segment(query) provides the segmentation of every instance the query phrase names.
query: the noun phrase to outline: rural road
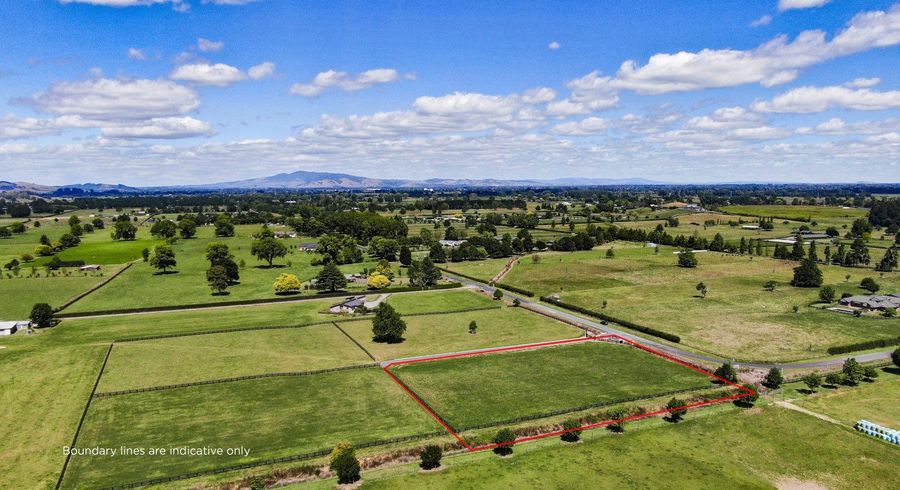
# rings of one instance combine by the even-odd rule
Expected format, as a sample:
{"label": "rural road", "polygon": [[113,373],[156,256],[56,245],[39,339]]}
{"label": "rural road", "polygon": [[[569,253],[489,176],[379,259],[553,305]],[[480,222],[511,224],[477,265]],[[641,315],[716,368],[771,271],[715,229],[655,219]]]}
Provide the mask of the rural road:
{"label": "rural road", "polygon": [[[672,355],[691,360],[715,363],[723,363],[730,360],[687,351],[669,344],[661,343],[645,337],[640,337],[626,331],[618,329],[610,325],[603,325],[596,321],[575,315],[543,303],[533,301],[525,297],[504,290],[504,297],[519,300],[522,305],[526,305],[531,309],[540,311],[550,316],[581,324],[602,331],[619,335]],[[793,363],[776,364],[762,363],[734,363],[735,366],[763,369],[768,369],[775,367],[782,369],[805,369],[828,368],[842,365],[845,360],[851,357],[860,362],[876,361],[890,358],[891,351],[852,355],[842,358],[833,358],[824,360]],[[477,288],[492,294],[496,288],[484,283],[453,275],[448,273],[443,273],[446,279],[460,283],[466,286]]]}

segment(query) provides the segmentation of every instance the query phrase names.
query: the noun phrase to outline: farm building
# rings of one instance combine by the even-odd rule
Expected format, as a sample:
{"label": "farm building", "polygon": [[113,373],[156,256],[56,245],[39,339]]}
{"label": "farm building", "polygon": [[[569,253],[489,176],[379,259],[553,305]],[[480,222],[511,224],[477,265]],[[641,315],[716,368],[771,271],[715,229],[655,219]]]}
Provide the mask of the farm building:
{"label": "farm building", "polygon": [[295,238],[297,237],[297,233],[288,231],[276,231],[274,234],[275,238],[283,239],[290,238]]}
{"label": "farm building", "polygon": [[90,265],[86,265],[79,267],[80,271],[99,271],[101,268],[101,266],[97,264],[88,264]]}
{"label": "farm building", "polygon": [[839,302],[840,305],[873,310],[878,310],[883,311],[890,308],[896,309],[900,309],[900,293],[894,293],[886,295],[861,295],[842,298]]}
{"label": "farm building", "polygon": [[461,245],[467,241],[465,240],[440,240],[439,242],[441,246],[451,248],[457,248]]}
{"label": "farm building", "polygon": [[299,249],[301,251],[308,252],[312,252],[316,251],[318,247],[318,243],[307,242],[309,243],[304,243],[300,244]]}
{"label": "farm building", "polygon": [[365,295],[347,297],[343,302],[331,306],[329,310],[332,313],[353,313],[360,308],[364,308],[367,310],[372,310],[376,308],[384,301],[388,298],[389,294],[381,294],[378,298],[373,301],[366,301]]}
{"label": "farm building", "polygon": [[0,324],[0,336],[7,336],[15,334],[17,331],[27,329],[30,325],[30,321],[2,321]]}

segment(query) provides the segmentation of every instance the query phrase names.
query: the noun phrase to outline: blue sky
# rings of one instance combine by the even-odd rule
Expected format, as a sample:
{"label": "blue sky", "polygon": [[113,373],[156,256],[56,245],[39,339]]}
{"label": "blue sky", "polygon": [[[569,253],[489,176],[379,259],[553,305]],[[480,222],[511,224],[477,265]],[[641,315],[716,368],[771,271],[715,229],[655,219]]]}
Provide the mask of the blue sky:
{"label": "blue sky", "polygon": [[675,182],[766,181],[809,182],[900,181],[900,5],[887,1],[798,0],[679,2],[534,2],[211,0],[6,0],[0,4],[0,137],[0,179],[57,184],[91,181],[145,185],[226,181],[298,170],[332,171],[391,178],[477,178],[638,177]]}

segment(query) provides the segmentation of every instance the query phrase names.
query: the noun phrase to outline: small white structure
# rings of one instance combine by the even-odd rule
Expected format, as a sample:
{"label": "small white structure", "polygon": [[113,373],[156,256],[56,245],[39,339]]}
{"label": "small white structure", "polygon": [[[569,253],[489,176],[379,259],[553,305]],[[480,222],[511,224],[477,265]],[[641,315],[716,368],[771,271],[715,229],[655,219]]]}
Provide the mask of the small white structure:
{"label": "small white structure", "polygon": [[758,225],[742,225],[741,228],[743,229],[752,230],[756,230],[760,229],[760,226]]}
{"label": "small white structure", "polygon": [[84,272],[89,271],[97,271],[101,270],[101,265],[95,264],[88,264],[90,265],[85,265],[80,267],[79,269]]}
{"label": "small white structure", "polygon": [[853,426],[856,430],[863,432],[873,437],[879,438],[896,445],[900,445],[900,431],[895,430],[866,420],[860,420]]}
{"label": "small white structure", "polygon": [[453,249],[457,248],[461,245],[467,241],[465,240],[439,240],[439,244],[444,247],[447,247]]}
{"label": "small white structure", "polygon": [[354,296],[346,298],[343,302],[331,306],[329,310],[332,313],[352,313],[356,311],[356,309],[365,306],[365,296]]}
{"label": "small white structure", "polygon": [[7,336],[15,334],[18,331],[27,329],[30,325],[30,321],[2,321],[0,324],[0,336]]}

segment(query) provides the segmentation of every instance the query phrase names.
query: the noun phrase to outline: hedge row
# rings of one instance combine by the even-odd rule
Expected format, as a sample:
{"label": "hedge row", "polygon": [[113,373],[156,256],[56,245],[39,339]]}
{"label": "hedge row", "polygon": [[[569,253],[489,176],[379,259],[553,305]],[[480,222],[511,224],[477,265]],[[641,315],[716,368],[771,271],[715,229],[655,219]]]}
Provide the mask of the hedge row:
{"label": "hedge row", "polygon": [[[259,304],[314,300],[318,299],[344,297],[354,295],[363,294],[363,292],[355,292],[343,291],[331,293],[323,293],[307,296],[291,296],[217,302],[213,303],[204,303],[120,309],[85,312],[63,313],[55,315],[59,318],[74,318],[88,316],[98,316],[118,314],[183,310]],[[459,283],[437,285],[427,289],[415,287],[404,287],[390,288],[374,291],[366,291],[365,294],[376,293],[381,294],[431,290],[451,289],[461,287]]]}
{"label": "hedge row", "polygon": [[625,403],[681,394],[711,388],[707,385],[697,387],[674,390],[647,395],[628,397],[575,407],[561,409],[530,415],[513,418],[497,422],[493,422],[458,428],[454,427],[455,432],[462,432],[514,424],[587,410],[597,408]]}
{"label": "hedge row", "polygon": [[467,279],[475,281],[486,284],[488,282],[483,279],[453,271],[449,269],[441,267],[438,267],[438,269],[444,272]]}
{"label": "hedge row", "polygon": [[548,297],[541,296],[540,300],[551,304],[596,318],[607,321],[650,335],[680,344],[680,336],[655,329],[650,327],[642,326],[626,320],[621,320],[605,314],[575,305],[570,304]]}
{"label": "hedge row", "polygon": [[[194,478],[271,465],[311,459],[329,455],[332,448],[312,452],[239,464],[212,469],[134,482],[112,487],[106,487],[106,490],[126,489],[135,488]],[[393,444],[446,435],[445,430],[424,433],[354,444],[354,447],[358,449]]]}
{"label": "hedge row", "polygon": [[896,338],[875,340],[838,346],[829,347],[827,350],[827,354],[831,355],[840,354],[877,348],[894,346],[895,345],[900,345],[900,337],[894,337]]}
{"label": "hedge row", "polygon": [[515,293],[521,294],[528,297],[534,297],[535,293],[531,291],[520,288],[499,282],[492,284],[496,287],[514,292]]}
{"label": "hedge row", "polygon": [[97,398],[164,390],[206,385],[218,384],[239,381],[278,377],[294,377],[307,376],[335,372],[377,367],[380,365],[376,362],[366,364],[346,366],[325,369],[306,371],[269,373],[200,381],[140,388],[96,393],[91,396]]}

